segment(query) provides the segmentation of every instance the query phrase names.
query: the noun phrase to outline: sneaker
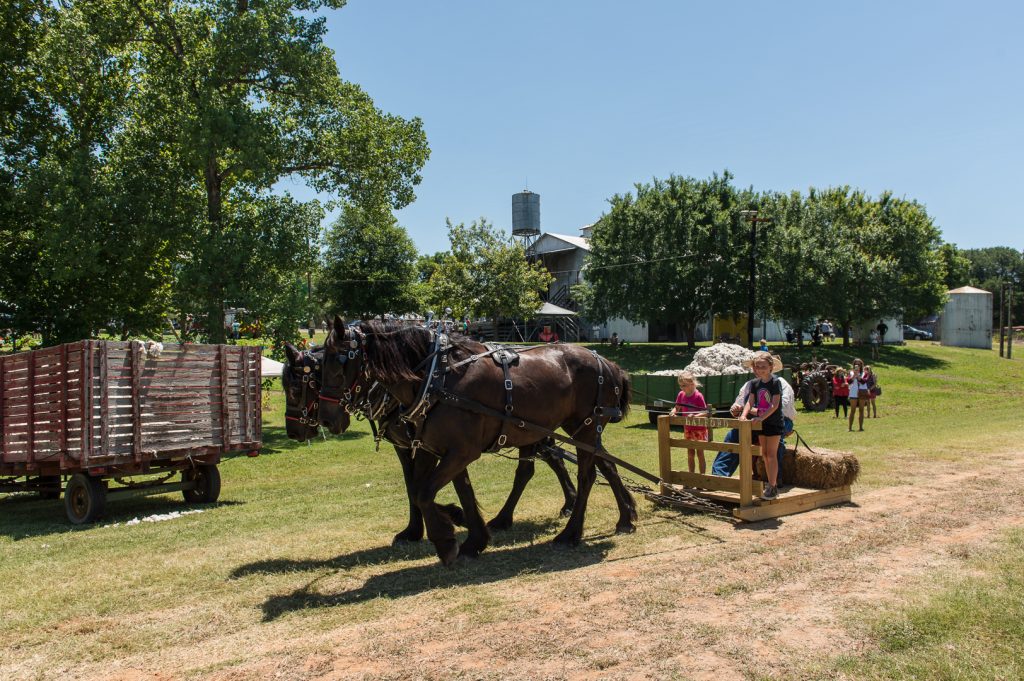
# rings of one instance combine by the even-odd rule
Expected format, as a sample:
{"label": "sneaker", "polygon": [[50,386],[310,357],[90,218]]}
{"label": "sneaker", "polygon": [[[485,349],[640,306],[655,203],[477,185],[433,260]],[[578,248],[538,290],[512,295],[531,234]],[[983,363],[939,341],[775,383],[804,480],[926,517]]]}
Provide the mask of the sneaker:
{"label": "sneaker", "polygon": [[766,500],[770,500],[774,499],[778,497],[778,491],[776,486],[766,485],[760,497],[761,499]]}

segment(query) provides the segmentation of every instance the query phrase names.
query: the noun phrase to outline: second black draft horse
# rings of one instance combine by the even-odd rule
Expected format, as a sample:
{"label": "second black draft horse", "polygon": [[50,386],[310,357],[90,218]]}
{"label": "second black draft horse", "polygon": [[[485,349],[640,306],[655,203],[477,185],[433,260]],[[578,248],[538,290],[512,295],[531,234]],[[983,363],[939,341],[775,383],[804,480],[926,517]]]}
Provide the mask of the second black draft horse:
{"label": "second black draft horse", "polygon": [[[445,485],[464,476],[467,466],[489,449],[535,445],[559,427],[583,447],[577,447],[577,497],[567,524],[554,540],[556,544],[577,545],[582,539],[585,511],[598,468],[609,482],[618,506],[617,533],[634,532],[637,516],[633,498],[625,488],[613,463],[594,453],[603,450],[600,435],[609,421],[628,412],[630,393],[629,375],[614,363],[578,345],[540,345],[521,352],[508,378],[484,345],[458,335],[447,337],[447,343],[436,343],[436,332],[419,326],[374,321],[348,326],[336,316],[324,346],[324,361],[319,420],[330,429],[338,427],[354,384],[379,382],[403,407],[403,415],[415,426],[414,451],[436,457],[438,465],[417,470],[413,483],[415,502],[422,514],[427,533],[442,563],[450,566],[460,553],[452,520],[435,501],[435,496]],[[469,535],[460,552],[467,555],[477,555],[489,543],[489,534],[475,505],[464,507]]]}

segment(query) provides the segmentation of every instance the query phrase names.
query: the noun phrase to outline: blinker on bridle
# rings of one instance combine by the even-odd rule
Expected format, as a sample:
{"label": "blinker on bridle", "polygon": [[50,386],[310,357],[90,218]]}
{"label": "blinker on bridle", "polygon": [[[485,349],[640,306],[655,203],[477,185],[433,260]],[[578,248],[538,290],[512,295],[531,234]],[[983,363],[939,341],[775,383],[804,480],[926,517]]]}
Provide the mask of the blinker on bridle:
{"label": "blinker on bridle", "polygon": [[[319,407],[318,396],[319,392],[316,379],[318,372],[322,373],[320,360],[311,352],[299,352],[298,359],[302,362],[301,373],[302,392],[299,406],[286,405],[286,420],[296,421],[305,426],[315,428],[319,426],[318,411]],[[288,366],[294,378],[298,367]],[[313,397],[307,400],[307,394],[309,390],[315,391]],[[298,411],[300,416],[292,415]],[[290,410],[293,414],[288,414]]]}

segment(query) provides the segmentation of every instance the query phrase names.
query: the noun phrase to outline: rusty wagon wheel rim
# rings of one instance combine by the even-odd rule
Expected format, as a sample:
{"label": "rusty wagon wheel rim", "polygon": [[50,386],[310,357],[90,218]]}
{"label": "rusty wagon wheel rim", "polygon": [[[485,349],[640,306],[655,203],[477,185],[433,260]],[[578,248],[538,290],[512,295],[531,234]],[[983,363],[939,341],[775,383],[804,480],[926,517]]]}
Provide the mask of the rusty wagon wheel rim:
{"label": "rusty wagon wheel rim", "polygon": [[84,517],[89,510],[90,502],[88,489],[84,486],[75,486],[71,492],[71,507],[77,517]]}

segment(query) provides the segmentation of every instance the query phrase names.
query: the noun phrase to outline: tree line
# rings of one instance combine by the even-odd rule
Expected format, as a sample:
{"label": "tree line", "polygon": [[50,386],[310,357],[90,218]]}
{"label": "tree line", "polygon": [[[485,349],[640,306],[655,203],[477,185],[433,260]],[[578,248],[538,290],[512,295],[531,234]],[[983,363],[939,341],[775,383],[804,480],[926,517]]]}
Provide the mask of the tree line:
{"label": "tree line", "polygon": [[[336,311],[351,319],[452,306],[455,316],[527,318],[538,308],[551,277],[486,220],[448,225],[450,250],[421,256],[393,212],[411,202],[430,152],[421,121],[383,113],[360,87],[341,78],[318,11],[343,7],[345,0],[8,0],[0,15],[0,327],[19,333],[41,333],[46,345],[94,336],[102,329],[125,337],[161,333],[172,319],[196,319],[199,340],[224,341],[224,308],[247,308],[274,342],[293,339],[300,324]],[[671,176],[614,196],[594,229],[584,284],[574,291],[583,315],[595,321],[620,316],[636,322],[672,321],[692,343],[697,324],[711,313],[746,310],[750,225],[742,211],[758,210],[757,310],[799,328],[824,315],[848,328],[853,320],[893,315],[911,319],[937,309],[947,288],[969,283],[998,292],[1000,281],[1024,279],[1020,253],[1009,248],[961,251],[946,243],[923,205],[888,193],[874,199],[849,186],[784,193],[735,188],[728,172],[702,179]],[[279,191],[282,182],[296,179],[329,196],[330,203],[304,202]],[[340,215],[325,231],[320,226],[332,206]]]}
{"label": "tree line", "polygon": [[730,172],[703,179],[675,176],[635,185],[633,192],[612,196],[608,210],[592,228],[591,251],[583,283],[574,290],[589,318],[623,317],[635,323],[672,322],[692,346],[698,324],[713,314],[747,311],[751,252],[756,252],[756,315],[782,320],[793,329],[810,329],[817,319],[828,318],[836,321],[848,343],[852,323],[892,316],[911,321],[939,310],[947,290],[970,283],[992,290],[993,282],[1008,276],[1020,283],[1021,253],[1008,249],[961,250],[941,239],[941,232],[922,204],[887,192],[875,198],[849,186],[810,189],[806,192],[758,192],[734,187]]}

